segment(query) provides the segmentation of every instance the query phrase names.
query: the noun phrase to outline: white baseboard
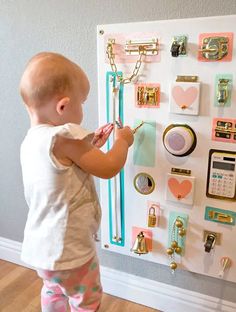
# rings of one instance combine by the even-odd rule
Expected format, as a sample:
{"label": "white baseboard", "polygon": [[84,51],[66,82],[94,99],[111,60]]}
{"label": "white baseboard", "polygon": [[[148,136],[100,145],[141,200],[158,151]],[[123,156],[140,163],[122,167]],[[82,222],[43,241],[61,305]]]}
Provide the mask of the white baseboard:
{"label": "white baseboard", "polygon": [[[166,312],[214,312],[218,311],[225,312],[236,312],[236,303],[205,295],[152,280],[147,279],[105,267],[101,267],[101,276],[103,287],[105,293],[156,309]],[[20,259],[21,243],[0,237],[0,259],[1,259],[15,263],[19,265],[26,266]]]}
{"label": "white baseboard", "polygon": [[15,263],[23,266],[27,266],[21,261],[20,256],[20,255],[22,243],[4,238],[2,237],[0,237],[0,259]]}

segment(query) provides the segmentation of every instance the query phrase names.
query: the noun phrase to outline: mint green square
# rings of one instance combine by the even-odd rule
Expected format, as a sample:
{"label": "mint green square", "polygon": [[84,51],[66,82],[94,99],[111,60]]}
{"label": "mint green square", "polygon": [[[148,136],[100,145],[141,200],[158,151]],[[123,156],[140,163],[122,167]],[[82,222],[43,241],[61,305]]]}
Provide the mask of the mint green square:
{"label": "mint green square", "polygon": [[[141,128],[138,129],[134,136],[133,158],[133,161],[134,165],[153,167],[155,166],[156,152],[156,122],[154,121],[148,121],[146,120]],[[134,128],[138,126],[142,121],[142,120],[137,119],[134,123]]]}
{"label": "mint green square", "polygon": [[[214,95],[214,106],[217,107],[230,107],[231,105],[231,96],[233,85],[233,75],[231,74],[217,74],[215,78]],[[228,98],[225,104],[226,105],[220,105],[217,100],[218,83],[219,79],[229,79],[228,86]]]}

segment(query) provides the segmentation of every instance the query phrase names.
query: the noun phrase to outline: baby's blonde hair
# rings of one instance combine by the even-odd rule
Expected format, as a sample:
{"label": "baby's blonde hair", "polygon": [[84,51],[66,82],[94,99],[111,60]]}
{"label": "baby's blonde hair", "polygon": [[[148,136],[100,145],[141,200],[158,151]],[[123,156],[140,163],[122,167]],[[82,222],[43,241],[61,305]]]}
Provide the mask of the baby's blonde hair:
{"label": "baby's blonde hair", "polygon": [[36,55],[29,61],[23,74],[20,83],[20,93],[24,102],[28,106],[32,106],[37,107],[55,98],[59,98],[66,95],[68,91],[72,90],[73,86],[73,81],[75,73],[75,66],[78,66],[63,56],[59,54],[50,52],[43,52]]}

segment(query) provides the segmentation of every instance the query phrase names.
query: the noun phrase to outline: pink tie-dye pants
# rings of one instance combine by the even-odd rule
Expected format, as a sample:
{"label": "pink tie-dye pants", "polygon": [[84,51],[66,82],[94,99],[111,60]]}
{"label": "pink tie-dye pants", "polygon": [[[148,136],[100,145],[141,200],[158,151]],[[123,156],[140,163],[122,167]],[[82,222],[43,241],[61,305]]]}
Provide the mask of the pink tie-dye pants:
{"label": "pink tie-dye pants", "polygon": [[68,303],[72,312],[91,312],[98,311],[101,302],[102,292],[102,288],[100,282],[99,264],[96,256],[81,267],[75,269],[59,271],[37,270],[38,275],[42,278],[44,283],[41,294],[41,298],[42,312],[67,312],[67,303]]}

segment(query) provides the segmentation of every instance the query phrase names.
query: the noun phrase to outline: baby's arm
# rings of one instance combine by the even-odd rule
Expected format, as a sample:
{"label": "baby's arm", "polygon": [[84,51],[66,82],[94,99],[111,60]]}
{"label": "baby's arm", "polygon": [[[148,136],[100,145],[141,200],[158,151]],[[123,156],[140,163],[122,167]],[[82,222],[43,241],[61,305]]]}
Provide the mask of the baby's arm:
{"label": "baby's arm", "polygon": [[114,143],[112,147],[109,151],[105,153],[100,150],[94,146],[85,139],[81,140],[72,139],[60,136],[57,136],[53,150],[55,157],[63,164],[68,165],[72,165],[73,162],[83,170],[95,176],[106,179],[114,176],[121,170],[125,163],[127,156],[129,146],[131,146],[133,142],[133,133],[131,129],[127,126],[123,128],[115,130],[115,139]]}

